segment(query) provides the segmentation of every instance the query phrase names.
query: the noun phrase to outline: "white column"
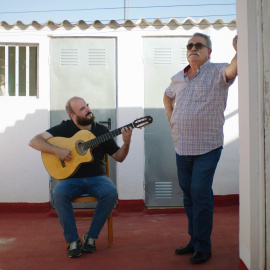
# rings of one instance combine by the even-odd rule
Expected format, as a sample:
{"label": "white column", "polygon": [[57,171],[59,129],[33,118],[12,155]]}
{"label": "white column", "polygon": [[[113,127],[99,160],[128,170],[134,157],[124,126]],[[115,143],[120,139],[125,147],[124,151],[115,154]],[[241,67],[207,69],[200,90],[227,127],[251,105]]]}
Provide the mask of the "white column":
{"label": "white column", "polygon": [[[118,42],[118,99],[117,122],[118,127],[131,123],[137,118],[144,116],[144,88],[143,65],[143,61],[142,57],[143,53],[143,41],[139,32],[136,36],[135,32],[130,34],[126,32],[122,36],[120,32],[117,42]],[[129,155],[123,163],[117,163],[117,186],[120,200],[133,200],[144,199],[144,167],[145,163],[144,150],[144,130],[134,129],[133,132]],[[122,137],[118,136],[117,138],[119,145],[122,145]]]}
{"label": "white column", "polygon": [[266,269],[269,270],[270,268],[270,232],[269,234],[270,228],[270,159],[270,100],[270,46],[269,48],[270,40],[270,23],[269,19],[270,9],[270,4],[269,0],[263,0],[262,4],[263,32],[263,50],[264,72],[264,104],[265,112],[264,110],[265,122],[265,164],[266,196],[266,240]]}
{"label": "white column", "polygon": [[240,146],[240,237],[239,241],[240,247],[240,257],[245,264],[250,269],[264,269],[265,247],[265,225],[264,212],[265,208],[264,177],[264,141],[263,118],[263,72],[262,49],[261,12],[261,0],[237,0],[237,12],[238,46],[239,100],[239,124]]}

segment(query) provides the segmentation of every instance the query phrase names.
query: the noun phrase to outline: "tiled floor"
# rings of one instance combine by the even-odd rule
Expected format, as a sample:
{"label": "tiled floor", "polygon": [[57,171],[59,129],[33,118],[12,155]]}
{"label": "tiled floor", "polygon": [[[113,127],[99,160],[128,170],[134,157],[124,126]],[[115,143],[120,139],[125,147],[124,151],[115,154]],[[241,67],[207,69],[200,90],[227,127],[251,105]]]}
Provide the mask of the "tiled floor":
{"label": "tiled floor", "polygon": [[[114,229],[114,247],[108,248],[106,224],[96,244],[98,250],[92,254],[83,253],[80,258],[68,258],[64,245],[64,240],[58,219],[49,213],[39,214],[35,213],[0,213],[0,270],[63,270],[75,269],[118,270],[164,270],[177,269],[234,270],[239,269],[239,251],[238,244],[239,216],[238,206],[215,207],[213,234],[212,232],[213,256],[209,261],[200,265],[191,265],[189,261],[190,255],[175,255],[174,250],[188,242],[189,238],[187,232],[187,219],[185,213],[150,214],[145,213],[120,213],[115,210],[113,219]],[[80,236],[84,235],[90,220],[78,220],[77,225]]]}

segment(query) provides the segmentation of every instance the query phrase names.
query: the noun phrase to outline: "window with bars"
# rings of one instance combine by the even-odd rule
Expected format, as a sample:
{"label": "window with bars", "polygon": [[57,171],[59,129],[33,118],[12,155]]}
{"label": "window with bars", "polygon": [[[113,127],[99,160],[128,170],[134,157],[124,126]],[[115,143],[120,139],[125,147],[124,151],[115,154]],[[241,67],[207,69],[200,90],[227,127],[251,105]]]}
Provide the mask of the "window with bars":
{"label": "window with bars", "polygon": [[37,96],[38,92],[38,83],[37,73],[38,67],[38,45],[20,44],[0,44],[0,97],[14,96],[23,97],[33,96]]}

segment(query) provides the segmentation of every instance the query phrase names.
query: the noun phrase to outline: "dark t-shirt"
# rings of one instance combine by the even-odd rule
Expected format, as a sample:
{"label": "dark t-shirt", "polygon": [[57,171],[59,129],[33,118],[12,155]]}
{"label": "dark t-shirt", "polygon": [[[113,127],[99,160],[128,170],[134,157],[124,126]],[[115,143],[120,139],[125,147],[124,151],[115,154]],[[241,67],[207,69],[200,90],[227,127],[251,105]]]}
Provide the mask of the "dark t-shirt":
{"label": "dark t-shirt", "polygon": [[[113,139],[109,139],[97,147],[92,150],[92,154],[94,159],[92,162],[85,163],[79,166],[79,168],[73,176],[72,174],[72,178],[83,177],[90,177],[102,175],[106,175],[106,171],[105,154],[113,155],[119,148],[119,147]],[[76,133],[81,130],[74,124],[73,120],[66,120],[61,122],[62,123],[47,130],[53,137],[61,137],[70,138]],[[102,125],[95,122],[92,125],[90,132],[97,137],[109,132],[108,128]]]}

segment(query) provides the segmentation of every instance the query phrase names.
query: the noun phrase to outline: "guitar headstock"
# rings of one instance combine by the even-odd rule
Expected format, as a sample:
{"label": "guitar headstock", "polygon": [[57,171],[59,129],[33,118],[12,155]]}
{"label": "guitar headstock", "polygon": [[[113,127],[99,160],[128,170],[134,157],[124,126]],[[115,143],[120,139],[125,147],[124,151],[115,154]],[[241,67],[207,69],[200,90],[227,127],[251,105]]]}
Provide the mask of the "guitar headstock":
{"label": "guitar headstock", "polygon": [[133,124],[135,128],[141,128],[147,126],[148,126],[153,122],[153,118],[150,116],[145,116],[140,118],[139,118],[134,121]]}

